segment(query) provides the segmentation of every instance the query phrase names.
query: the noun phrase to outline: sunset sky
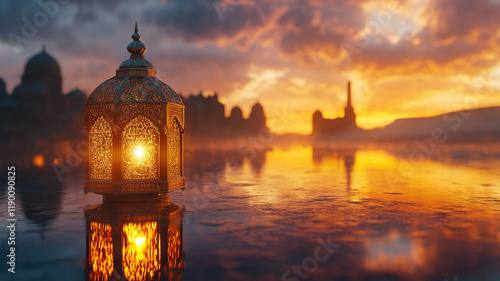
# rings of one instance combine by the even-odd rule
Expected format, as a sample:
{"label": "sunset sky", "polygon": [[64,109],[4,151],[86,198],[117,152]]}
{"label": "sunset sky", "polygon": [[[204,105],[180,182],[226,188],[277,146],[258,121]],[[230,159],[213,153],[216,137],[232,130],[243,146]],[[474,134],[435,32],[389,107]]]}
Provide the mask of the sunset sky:
{"label": "sunset sky", "polygon": [[[79,88],[88,94],[103,81],[113,76],[120,63],[128,58],[126,47],[131,40],[135,20],[139,22],[139,32],[147,48],[146,57],[154,65],[158,77],[184,96],[204,90],[217,92],[228,114],[233,106],[240,105],[245,116],[257,100],[264,105],[270,128],[277,133],[310,133],[312,113],[319,108],[327,118],[337,118],[345,106],[347,81],[352,80],[354,106],[360,127],[368,129],[386,125],[398,118],[436,115],[458,109],[500,105],[500,30],[497,23],[500,19],[500,0],[372,1],[236,0],[105,1],[71,0],[59,1],[43,0],[48,6],[43,7],[35,1],[0,1],[0,76],[6,81],[9,94],[19,84],[25,63],[45,43],[47,51],[57,59],[62,69],[64,93]],[[35,32],[23,35],[25,21],[38,25]],[[18,44],[11,41],[12,33],[24,40]]]}

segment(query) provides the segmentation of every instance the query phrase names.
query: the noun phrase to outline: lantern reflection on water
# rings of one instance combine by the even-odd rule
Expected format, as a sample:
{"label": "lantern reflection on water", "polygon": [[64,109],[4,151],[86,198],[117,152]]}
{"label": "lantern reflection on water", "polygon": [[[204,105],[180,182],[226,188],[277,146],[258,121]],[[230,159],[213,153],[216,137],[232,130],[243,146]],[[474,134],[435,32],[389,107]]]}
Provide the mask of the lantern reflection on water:
{"label": "lantern reflection on water", "polygon": [[182,236],[184,208],[165,202],[150,202],[146,204],[104,204],[84,210],[87,222],[87,245],[86,276],[87,280],[109,280],[113,277],[119,280],[120,276],[128,280],[180,280],[183,274],[184,262],[184,254]]}

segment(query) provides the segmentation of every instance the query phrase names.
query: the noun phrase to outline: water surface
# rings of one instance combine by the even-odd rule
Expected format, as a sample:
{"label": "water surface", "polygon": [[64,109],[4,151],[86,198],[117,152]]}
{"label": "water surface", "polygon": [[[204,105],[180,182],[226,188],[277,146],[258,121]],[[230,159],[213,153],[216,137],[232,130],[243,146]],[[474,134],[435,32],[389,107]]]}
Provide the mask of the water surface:
{"label": "water surface", "polygon": [[[0,274],[0,280],[81,280],[98,276],[89,274],[89,260],[101,272],[109,272],[111,262],[127,265],[130,276],[144,274],[123,251],[139,260],[148,260],[147,270],[162,272],[161,278],[179,280],[453,280],[500,280],[500,156],[489,149],[451,148],[417,159],[405,147],[391,148],[314,148],[310,146],[289,146],[243,155],[236,151],[195,150],[186,152],[187,190],[174,192],[159,206],[130,205],[119,210],[102,205],[101,196],[82,193],[82,173],[74,172],[60,183],[47,176],[18,172],[18,199],[16,240],[17,262],[15,278],[4,268]],[[151,247],[145,256],[130,251],[125,244],[135,242],[136,247]],[[126,226],[146,235],[125,238],[119,234]],[[3,185],[0,200],[2,213],[7,209],[6,189]],[[2,253],[6,253],[6,229],[0,230]],[[331,241],[328,253],[320,241]],[[89,244],[91,249],[102,247],[101,251],[93,251],[89,259]],[[107,249],[114,244],[115,252]],[[183,211],[174,214],[173,209]]]}

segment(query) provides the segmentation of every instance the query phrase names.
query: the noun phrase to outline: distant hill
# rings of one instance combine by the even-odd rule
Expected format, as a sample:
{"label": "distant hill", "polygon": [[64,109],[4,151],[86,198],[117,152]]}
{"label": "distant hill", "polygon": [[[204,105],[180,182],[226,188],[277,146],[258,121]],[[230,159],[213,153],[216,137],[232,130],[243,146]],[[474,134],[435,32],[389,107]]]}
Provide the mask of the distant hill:
{"label": "distant hill", "polygon": [[447,142],[475,142],[479,141],[484,142],[500,140],[500,107],[488,107],[448,113],[432,117],[412,118],[399,119],[384,128],[365,131],[364,137],[370,140],[391,141],[404,141],[432,137],[433,132],[439,134],[446,136]]}

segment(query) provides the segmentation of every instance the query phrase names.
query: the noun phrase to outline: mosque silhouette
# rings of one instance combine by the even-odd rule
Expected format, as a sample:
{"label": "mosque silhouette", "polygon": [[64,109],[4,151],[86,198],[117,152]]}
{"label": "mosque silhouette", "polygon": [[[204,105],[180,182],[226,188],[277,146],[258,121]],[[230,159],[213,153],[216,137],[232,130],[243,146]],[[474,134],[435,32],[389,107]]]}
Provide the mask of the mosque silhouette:
{"label": "mosque silhouette", "polygon": [[59,163],[62,156],[68,153],[67,149],[76,141],[83,139],[82,129],[83,125],[83,106],[87,98],[84,92],[76,89],[66,94],[62,93],[62,79],[61,70],[56,60],[43,47],[42,50],[29,59],[25,66],[20,85],[16,86],[11,96],[7,94],[5,82],[0,78],[0,121],[3,125],[0,129],[0,164],[14,164],[28,168],[33,164],[37,166],[47,166],[51,163]]}
{"label": "mosque silhouette", "polygon": [[[55,59],[49,54],[43,48],[41,52],[30,58],[25,66],[24,72],[21,79],[21,84],[16,87],[10,97],[5,90],[5,83],[0,77],[0,110],[2,119],[10,119],[10,122],[3,122],[18,126],[18,130],[11,128],[11,133],[20,134],[19,130],[24,129],[18,125],[44,126],[59,119],[60,122],[62,116],[65,121],[74,121],[66,119],[71,118],[76,114],[84,111],[80,106],[84,104],[86,100],[86,95],[81,91],[76,89],[66,94],[62,94],[62,78],[59,65]],[[70,125],[66,123],[63,125]]]}

